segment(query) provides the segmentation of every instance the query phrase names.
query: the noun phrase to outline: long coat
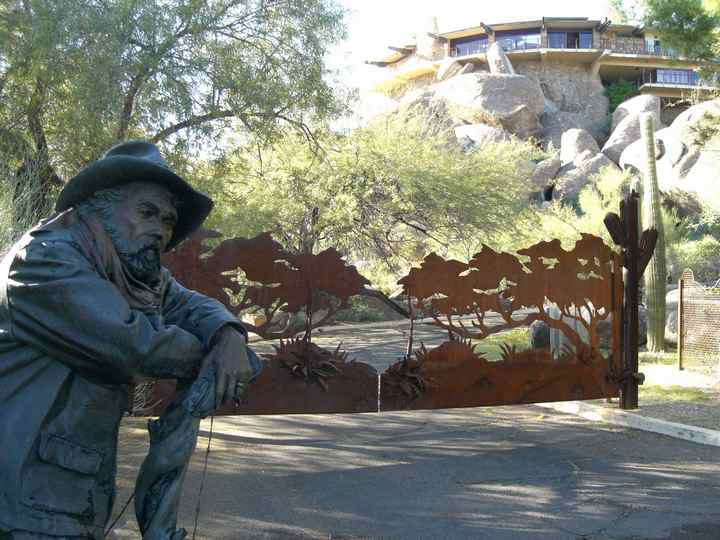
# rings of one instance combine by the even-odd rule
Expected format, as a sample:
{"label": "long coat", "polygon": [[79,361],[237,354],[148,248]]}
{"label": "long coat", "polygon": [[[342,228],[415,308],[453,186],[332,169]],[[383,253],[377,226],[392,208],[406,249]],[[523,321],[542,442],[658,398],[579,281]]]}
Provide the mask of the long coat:
{"label": "long coat", "polygon": [[159,314],[145,314],[130,307],[117,288],[105,279],[84,255],[69,229],[53,231],[29,231],[0,263],[0,530],[22,530],[62,535],[101,538],[115,498],[116,451],[119,423],[128,403],[129,384],[135,374],[183,378],[192,376],[206,353],[213,334],[224,324],[240,325],[220,302],[186,289],[170,278]]}

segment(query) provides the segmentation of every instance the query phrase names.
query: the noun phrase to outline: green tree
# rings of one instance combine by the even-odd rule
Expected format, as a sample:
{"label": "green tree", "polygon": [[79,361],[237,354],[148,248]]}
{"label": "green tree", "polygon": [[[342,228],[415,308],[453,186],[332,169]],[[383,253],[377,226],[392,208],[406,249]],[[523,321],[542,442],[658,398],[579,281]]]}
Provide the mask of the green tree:
{"label": "green tree", "polygon": [[646,6],[644,20],[645,25],[656,30],[665,44],[671,47],[681,54],[688,57],[710,60],[716,57],[718,50],[718,26],[720,22],[716,12],[708,11],[705,6],[703,0],[645,0]]}
{"label": "green tree", "polygon": [[644,4],[643,0],[609,0],[610,18],[614,24],[638,24],[642,21]]}
{"label": "green tree", "polygon": [[259,151],[251,146],[233,159],[217,163],[205,188],[219,198],[219,210],[211,224],[227,234],[249,236],[268,230],[287,248],[295,252],[314,252],[328,246],[335,246],[348,256],[375,285],[389,287],[399,273],[431,250],[467,259],[484,243],[492,243],[493,238],[513,229],[514,216],[527,204],[529,194],[527,164],[533,152],[531,146],[518,142],[484,146],[475,151],[465,152],[445,132],[433,133],[427,131],[427,122],[421,117],[405,118],[396,115],[345,136],[326,131],[319,140],[324,151],[317,153],[297,134],[290,134],[271,147]]}
{"label": "green tree", "polygon": [[328,80],[324,59],[329,48],[344,35],[344,12],[334,0],[105,0],[18,0],[0,3],[0,161],[9,164],[7,173],[19,179],[25,178],[16,172],[25,167],[39,186],[41,198],[116,141],[143,137],[162,144],[177,166],[183,166],[191,149],[223,152],[223,127],[242,130],[270,138],[286,123],[302,128],[308,119],[325,118],[341,109]]}
{"label": "green tree", "polygon": [[497,245],[503,250],[514,251],[544,240],[558,239],[566,249],[570,250],[583,233],[591,234],[602,238],[611,247],[613,243],[603,222],[605,215],[609,212],[617,212],[623,195],[628,189],[633,177],[630,171],[621,172],[615,167],[606,167],[590,178],[588,184],[581,190],[576,205],[558,201],[541,206],[529,206],[514,218],[515,222],[511,232],[502,236]]}

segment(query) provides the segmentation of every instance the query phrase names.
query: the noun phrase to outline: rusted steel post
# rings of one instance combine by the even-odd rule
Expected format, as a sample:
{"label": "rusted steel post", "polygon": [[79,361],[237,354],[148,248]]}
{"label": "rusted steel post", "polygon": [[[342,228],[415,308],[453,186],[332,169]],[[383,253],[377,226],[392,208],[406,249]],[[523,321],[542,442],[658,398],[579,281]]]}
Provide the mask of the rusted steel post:
{"label": "rusted steel post", "polygon": [[638,270],[639,252],[639,240],[638,236],[639,224],[639,198],[637,193],[633,191],[625,200],[625,215],[623,219],[627,241],[625,264],[627,271],[627,277],[625,293],[625,309],[627,324],[624,345],[624,369],[625,375],[620,404],[622,409],[638,409],[638,380],[636,376],[639,370],[638,357],[639,327],[638,312],[640,275]]}
{"label": "rusted steel post", "polygon": [[683,370],[684,368],[683,362],[684,332],[683,311],[684,313],[684,286],[685,280],[681,278],[678,285],[679,295],[677,309],[677,327],[678,343],[677,347],[678,365],[678,370]]}

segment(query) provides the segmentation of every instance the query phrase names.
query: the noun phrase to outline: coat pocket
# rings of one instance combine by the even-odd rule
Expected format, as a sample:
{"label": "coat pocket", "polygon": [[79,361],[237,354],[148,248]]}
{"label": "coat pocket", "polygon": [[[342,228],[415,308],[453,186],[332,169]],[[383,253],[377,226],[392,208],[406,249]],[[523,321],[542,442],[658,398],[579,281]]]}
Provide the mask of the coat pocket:
{"label": "coat pocket", "polygon": [[23,503],[37,510],[70,514],[84,517],[83,521],[92,519],[95,513],[94,500],[96,481],[95,475],[99,472],[103,457],[101,453],[58,436],[44,433],[40,437],[37,454],[38,459],[32,460],[25,469],[23,474],[22,495]]}

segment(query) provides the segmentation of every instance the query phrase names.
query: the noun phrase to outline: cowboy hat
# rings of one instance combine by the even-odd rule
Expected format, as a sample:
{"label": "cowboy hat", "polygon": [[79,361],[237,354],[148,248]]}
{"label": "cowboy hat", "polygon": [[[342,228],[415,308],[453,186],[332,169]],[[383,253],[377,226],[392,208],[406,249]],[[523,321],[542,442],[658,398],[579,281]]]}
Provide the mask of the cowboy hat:
{"label": "cowboy hat", "polygon": [[178,210],[178,220],[166,249],[170,251],[202,225],[212,209],[213,201],[208,196],[195,190],[182,178],[171,171],[155,145],[146,141],[131,141],[115,145],[100,159],[86,166],[63,187],[56,204],[56,212],[64,211],[87,198],[97,191],[115,187],[132,182],[143,181],[158,184],[176,196],[180,203]]}

